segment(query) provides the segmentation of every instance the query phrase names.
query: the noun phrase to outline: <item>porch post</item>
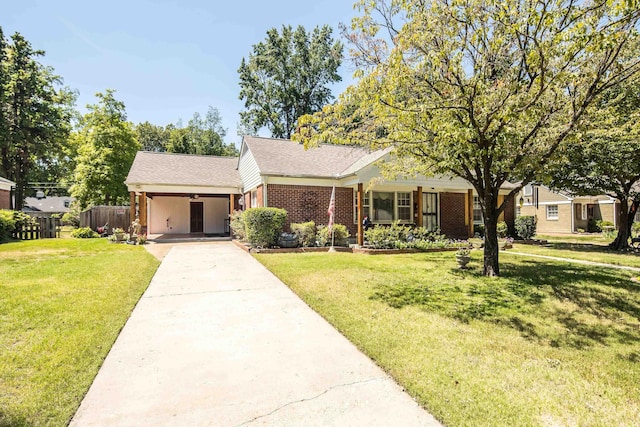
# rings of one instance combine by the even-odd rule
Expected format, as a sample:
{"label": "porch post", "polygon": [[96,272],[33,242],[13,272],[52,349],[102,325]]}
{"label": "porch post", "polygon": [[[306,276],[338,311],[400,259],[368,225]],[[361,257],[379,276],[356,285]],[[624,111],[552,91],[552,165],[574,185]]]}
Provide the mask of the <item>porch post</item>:
{"label": "porch post", "polygon": [[423,226],[423,203],[422,190],[422,186],[418,186],[417,189],[417,219],[416,224],[419,228]]}
{"label": "porch post", "polygon": [[135,192],[130,192],[130,217],[131,221],[135,220],[136,218],[136,197]]}
{"label": "porch post", "polygon": [[148,225],[147,218],[147,197],[146,192],[142,192],[138,197],[138,212],[139,216],[140,224],[145,232]]}
{"label": "porch post", "polygon": [[230,201],[229,212],[230,216],[234,211],[235,203],[235,196],[234,194],[230,194]]}
{"label": "porch post", "polygon": [[469,188],[467,195],[468,217],[467,222],[468,220],[468,236],[473,238],[474,234],[474,226],[473,203],[473,190]]}
{"label": "porch post", "polygon": [[363,226],[362,221],[363,223],[363,207],[362,203],[363,197],[363,184],[358,182],[357,193],[357,201],[356,199],[357,207],[357,244],[361,246],[364,244]]}

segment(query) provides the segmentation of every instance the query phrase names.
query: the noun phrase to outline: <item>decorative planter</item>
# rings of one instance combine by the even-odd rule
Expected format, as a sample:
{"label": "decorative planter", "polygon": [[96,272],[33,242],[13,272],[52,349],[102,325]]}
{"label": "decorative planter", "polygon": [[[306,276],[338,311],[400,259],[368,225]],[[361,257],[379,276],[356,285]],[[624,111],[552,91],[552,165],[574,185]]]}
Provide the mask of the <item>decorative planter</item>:
{"label": "decorative planter", "polygon": [[456,255],[456,260],[458,264],[458,268],[461,269],[465,269],[467,268],[467,264],[469,263],[471,259],[470,255]]}
{"label": "decorative planter", "polygon": [[279,237],[278,242],[278,246],[282,248],[296,248],[298,245],[298,237],[296,234],[290,233],[282,233]]}
{"label": "decorative planter", "polygon": [[124,234],[126,233],[114,233],[115,237],[117,242],[120,242],[124,240]]}

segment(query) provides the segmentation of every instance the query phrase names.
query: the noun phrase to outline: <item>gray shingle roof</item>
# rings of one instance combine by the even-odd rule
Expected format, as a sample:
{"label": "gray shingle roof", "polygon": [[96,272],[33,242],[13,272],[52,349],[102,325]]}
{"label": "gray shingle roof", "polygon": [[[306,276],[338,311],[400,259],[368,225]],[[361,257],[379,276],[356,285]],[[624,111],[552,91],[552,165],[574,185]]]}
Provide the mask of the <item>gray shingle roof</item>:
{"label": "gray shingle roof", "polygon": [[26,197],[24,204],[26,209],[22,210],[28,210],[44,212],[69,212],[69,207],[64,205],[66,201],[69,204],[76,199],[74,197],[66,196],[50,196],[40,199],[33,197]]}
{"label": "gray shingle roof", "polygon": [[225,157],[146,152],[141,151],[137,153],[125,183],[130,184],[182,185],[189,186],[236,187],[242,186],[240,176],[236,169],[237,157]]}
{"label": "gray shingle roof", "polygon": [[303,145],[290,140],[245,136],[244,142],[252,154],[262,175],[318,177],[338,177],[344,175],[345,170],[353,173],[351,166],[357,163],[371,152],[361,147],[322,144],[318,147],[305,150]]}

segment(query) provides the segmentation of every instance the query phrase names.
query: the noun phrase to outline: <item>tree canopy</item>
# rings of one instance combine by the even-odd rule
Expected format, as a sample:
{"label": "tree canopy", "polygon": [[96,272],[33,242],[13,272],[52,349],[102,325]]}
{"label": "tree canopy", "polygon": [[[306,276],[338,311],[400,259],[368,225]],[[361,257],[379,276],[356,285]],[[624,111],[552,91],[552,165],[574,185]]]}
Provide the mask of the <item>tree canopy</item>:
{"label": "tree canopy", "polygon": [[92,205],[110,205],[127,204],[129,200],[129,194],[124,182],[140,145],[131,126],[127,119],[124,103],[114,98],[114,91],[109,89],[104,93],[97,93],[97,104],[87,105],[88,113],[82,118],[79,131],[74,135],[78,145],[78,154],[77,163],[74,174],[75,182],[71,189],[71,193],[78,201],[82,209]]}
{"label": "tree canopy", "polygon": [[627,249],[633,219],[640,203],[640,82],[634,81],[625,83],[606,92],[589,110],[589,118],[588,127],[573,144],[568,144],[559,151],[557,158],[550,166],[548,180],[549,187],[564,190],[577,195],[593,195],[606,194],[620,202],[621,212],[617,237],[610,247],[617,249]]}
{"label": "tree canopy", "polygon": [[74,113],[75,93],[62,87],[62,79],[54,74],[52,69],[41,64],[37,59],[45,55],[43,51],[34,49],[22,35],[15,33],[8,42],[0,27],[0,174],[16,183],[15,196],[15,206],[18,210],[22,208],[29,181],[58,180],[68,171],[69,160],[66,142],[71,128],[71,119]]}
{"label": "tree canopy", "polygon": [[342,80],[337,72],[342,60],[343,44],[332,39],[332,30],[329,26],[317,27],[309,34],[302,25],[293,30],[291,26],[283,26],[281,32],[274,28],[268,30],[266,40],[255,45],[247,60],[243,58],[239,69],[240,85],[240,98],[245,104],[245,110],[240,113],[243,127],[254,133],[265,126],[275,138],[289,138],[295,129],[297,120],[300,116],[318,111],[333,98],[328,85]]}
{"label": "tree canopy", "polygon": [[[365,144],[373,148],[389,147],[410,174],[441,174],[462,177],[471,184],[479,196],[485,225],[484,271],[486,275],[499,275],[497,232],[497,219],[521,188],[536,178],[561,145],[571,137],[585,118],[585,111],[601,93],[628,79],[636,79],[639,66],[637,25],[640,13],[635,0],[587,1],[557,0],[457,0],[407,1],[361,0],[356,4],[362,15],[352,21],[352,30],[347,35],[352,44],[351,56],[357,67],[358,82],[346,90],[336,104],[325,107],[321,113],[301,118],[298,138],[310,144],[326,140]],[[518,183],[498,205],[498,191],[509,181]]]}
{"label": "tree canopy", "polygon": [[137,137],[142,146],[143,150],[149,151],[204,155],[231,156],[237,155],[237,149],[233,143],[227,144],[223,142],[226,135],[226,129],[222,127],[222,119],[217,108],[209,106],[207,113],[204,117],[196,112],[184,128],[180,121],[177,125],[170,124],[164,127],[145,122],[137,125],[135,129]]}

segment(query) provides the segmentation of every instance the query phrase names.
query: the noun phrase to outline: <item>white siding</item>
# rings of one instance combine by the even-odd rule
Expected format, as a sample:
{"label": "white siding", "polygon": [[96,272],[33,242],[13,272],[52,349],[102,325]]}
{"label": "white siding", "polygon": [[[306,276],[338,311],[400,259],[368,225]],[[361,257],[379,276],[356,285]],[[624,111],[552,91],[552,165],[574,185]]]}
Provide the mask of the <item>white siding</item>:
{"label": "white siding", "polygon": [[148,226],[150,234],[180,234],[189,233],[190,223],[190,210],[189,199],[185,197],[165,197],[157,196],[149,200],[149,222]]}
{"label": "white siding", "polygon": [[246,149],[239,161],[238,169],[244,188],[244,192],[255,188],[261,184],[261,178],[258,166],[250,150]]}
{"label": "white siding", "polygon": [[224,233],[225,229],[224,228],[225,221],[229,216],[229,200],[222,198],[203,198],[204,202],[204,233]]}

